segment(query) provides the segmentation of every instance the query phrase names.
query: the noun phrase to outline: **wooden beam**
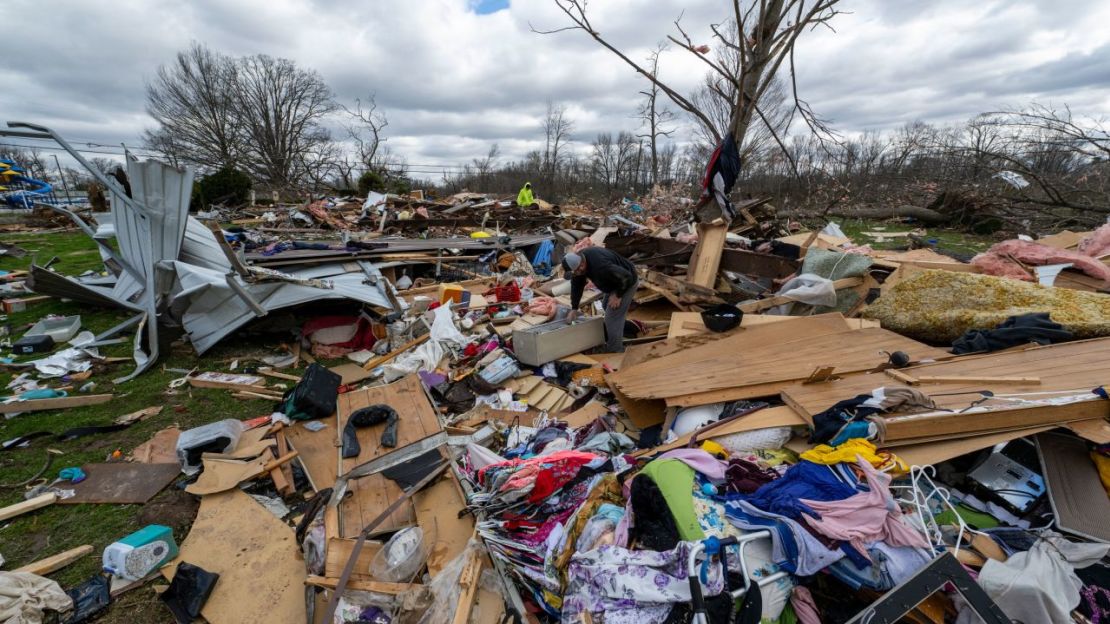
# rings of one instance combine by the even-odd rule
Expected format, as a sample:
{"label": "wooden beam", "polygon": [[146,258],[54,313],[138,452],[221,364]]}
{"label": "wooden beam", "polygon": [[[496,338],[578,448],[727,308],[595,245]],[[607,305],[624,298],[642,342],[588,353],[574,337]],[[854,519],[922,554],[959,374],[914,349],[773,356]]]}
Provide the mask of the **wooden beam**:
{"label": "wooden beam", "polygon": [[[282,464],[270,471],[270,475],[279,494],[284,497],[291,495],[295,492],[294,479],[291,466],[287,462]],[[286,438],[283,423],[277,423],[274,428],[275,437],[277,444],[277,452],[280,458],[290,454],[290,448]]]}
{"label": "wooden beam", "polygon": [[940,436],[968,436],[1010,428],[1022,428],[1053,424],[1062,424],[1073,421],[1110,417],[1110,402],[1100,401],[1084,401],[1061,405],[1043,405],[1011,409],[1000,409],[962,413],[911,414],[885,417],[886,433],[887,442],[920,438],[936,439]]}
{"label": "wooden beam", "polygon": [[893,369],[887,369],[883,372],[891,378],[908,385],[916,385],[921,382],[919,379],[900,371]]}
{"label": "wooden beam", "polygon": [[78,559],[93,552],[93,545],[83,545],[43,559],[39,560],[16,569],[15,572],[29,572],[40,576],[44,576],[60,569],[72,563]]}
{"label": "wooden beam", "polygon": [[53,493],[47,493],[0,509],[0,521],[6,520],[53,504],[57,499],[57,494]]}

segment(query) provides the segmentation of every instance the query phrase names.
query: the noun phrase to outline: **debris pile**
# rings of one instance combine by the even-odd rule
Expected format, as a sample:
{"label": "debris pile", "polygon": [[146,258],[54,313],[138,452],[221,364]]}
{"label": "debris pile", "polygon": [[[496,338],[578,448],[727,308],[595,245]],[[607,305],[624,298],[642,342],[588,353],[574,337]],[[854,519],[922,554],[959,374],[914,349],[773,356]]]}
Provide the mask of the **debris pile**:
{"label": "debris pile", "polygon": [[[571,622],[1027,622],[1097,621],[1104,613],[1110,545],[1110,396],[1106,389],[1110,344],[1104,230],[998,245],[970,264],[928,248],[886,251],[855,243],[832,224],[821,232],[791,232],[761,200],[740,204],[734,223],[685,223],[689,206],[655,195],[637,218],[541,207],[536,218],[485,194],[462,194],[443,202],[397,197],[308,205],[312,229],[346,232],[340,241],[308,246],[269,229],[210,230],[176,204],[156,212],[142,186],[153,170],[133,163],[134,199],[112,196],[118,273],[96,286],[33,267],[34,288],[134,308],[144,323],[179,321],[200,352],[264,312],[332,296],[355,302],[345,315],[300,307],[297,338],[266,353],[183,373],[175,384],[255,402],[268,414],[249,421],[219,417],[198,428],[165,429],[131,452],[133,461],[83,465],[29,491],[26,501],[0,510],[3,521],[50,505],[142,503],[175,481],[200,505],[186,531],[155,524],[116,539],[102,554],[112,583],[95,579],[83,590],[100,609],[125,588],[170,580],[160,598],[178,621],[274,622],[500,622],[503,618]],[[88,334],[50,357],[60,374],[21,375],[6,410],[24,412],[87,404],[96,394],[61,395],[53,380],[95,371],[102,339]],[[18,608],[63,610],[70,605],[47,575],[92,547],[0,574],[7,585],[27,588]],[[133,204],[166,226],[147,253],[132,245]],[[423,218],[429,237],[387,235]],[[869,239],[920,239],[920,233],[876,231]],[[152,416],[145,411],[119,418],[118,427]],[[135,280],[125,267],[144,268],[148,281]]]}

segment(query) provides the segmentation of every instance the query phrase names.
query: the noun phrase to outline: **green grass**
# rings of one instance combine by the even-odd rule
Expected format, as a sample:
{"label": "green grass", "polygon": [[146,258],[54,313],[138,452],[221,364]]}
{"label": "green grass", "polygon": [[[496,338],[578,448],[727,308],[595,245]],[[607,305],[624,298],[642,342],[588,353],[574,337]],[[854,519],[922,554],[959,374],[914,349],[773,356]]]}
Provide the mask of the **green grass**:
{"label": "green grass", "polygon": [[[199,357],[188,343],[173,343],[154,368],[133,380],[116,385],[111,380],[129,373],[135,365],[130,360],[94,370],[95,393],[113,393],[116,397],[109,403],[65,410],[28,413],[6,420],[0,419],[0,441],[37,431],[58,433],[77,426],[110,424],[117,416],[163,404],[163,412],[120,432],[93,435],[62,443],[46,437],[33,440],[29,448],[0,452],[0,483],[16,483],[33,476],[42,466],[47,448],[61,450],[46,476],[53,480],[61,468],[105,461],[115,449],[126,455],[158,431],[174,425],[186,429],[224,418],[249,418],[271,413],[266,401],[246,401],[233,398],[228,391],[185,387],[171,393],[166,386],[181,375],[163,369],[227,370],[231,360],[238,358],[242,367],[250,357],[272,352],[273,341],[266,344],[235,338]],[[102,551],[108,544],[158,519],[156,512],[187,497],[172,485],[146,505],[55,505],[0,523],[0,553],[7,559],[6,570],[85,544],[92,544],[94,553],[49,576],[67,588],[84,581],[99,570]],[[104,268],[94,244],[81,232],[0,235],[0,241],[17,244],[33,253],[21,259],[0,257],[0,270],[26,270],[33,258],[43,264],[56,255],[60,260],[53,266],[67,276]],[[10,315],[5,322],[11,326],[13,337],[20,337],[27,326],[48,314],[82,315],[83,327],[97,334],[127,318],[118,311],[91,308],[77,303],[53,300]],[[100,621],[168,622],[169,614],[147,586],[124,595]],[[24,488],[0,489],[0,507],[21,501]],[[101,348],[101,355],[130,357],[131,341]],[[184,524],[177,519],[174,538],[184,540],[191,518]],[[13,376],[12,370],[0,372],[0,384],[6,386]]]}
{"label": "green grass", "polygon": [[[903,248],[910,242],[904,238],[893,238],[880,242],[863,234],[865,232],[883,232],[887,233],[908,232],[914,229],[904,224],[855,220],[835,220],[847,236],[859,245],[869,244],[875,249],[896,249]],[[982,252],[1001,239],[996,237],[971,234],[963,231],[938,229],[926,229],[925,240],[936,240],[935,246],[940,250],[969,256]]]}

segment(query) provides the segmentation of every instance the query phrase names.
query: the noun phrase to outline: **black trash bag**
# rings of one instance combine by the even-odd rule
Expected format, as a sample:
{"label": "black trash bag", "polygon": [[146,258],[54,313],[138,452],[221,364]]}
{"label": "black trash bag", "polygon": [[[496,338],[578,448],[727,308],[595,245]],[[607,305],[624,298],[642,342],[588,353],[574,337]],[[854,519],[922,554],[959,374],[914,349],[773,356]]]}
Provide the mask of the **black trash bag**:
{"label": "black trash bag", "polygon": [[199,616],[200,612],[213,590],[215,585],[219,578],[219,574],[209,572],[197,566],[182,561],[178,566],[174,577],[166,591],[161,594],[160,598],[169,608],[178,624],[190,624]]}
{"label": "black trash bag", "polygon": [[108,607],[110,602],[110,578],[103,574],[98,574],[83,583],[65,592],[73,600],[74,609],[63,622],[63,624],[78,624],[86,621],[97,615]]}
{"label": "black trash bag", "polygon": [[379,404],[356,410],[349,418],[343,430],[341,457],[346,458],[357,457],[362,450],[357,438],[357,429],[380,424],[387,423],[380,440],[381,446],[388,448],[394,448],[397,443],[397,436],[398,414],[389,405]]}

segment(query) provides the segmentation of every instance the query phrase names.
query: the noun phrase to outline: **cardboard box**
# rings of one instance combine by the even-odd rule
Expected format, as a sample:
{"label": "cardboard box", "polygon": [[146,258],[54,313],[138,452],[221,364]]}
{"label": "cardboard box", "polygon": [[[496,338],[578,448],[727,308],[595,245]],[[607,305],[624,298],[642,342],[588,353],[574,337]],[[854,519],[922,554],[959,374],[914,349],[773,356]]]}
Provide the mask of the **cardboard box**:
{"label": "cardboard box", "polygon": [[4,299],[2,302],[5,313],[9,314],[26,310],[28,306],[34,305],[40,303],[50,300],[52,298],[46,295],[14,299]]}
{"label": "cardboard box", "polygon": [[581,352],[604,343],[605,339],[604,317],[588,317],[571,324],[566,321],[556,321],[539,325],[526,329],[513,331],[513,349],[519,361],[530,366],[539,366],[566,356]]}

